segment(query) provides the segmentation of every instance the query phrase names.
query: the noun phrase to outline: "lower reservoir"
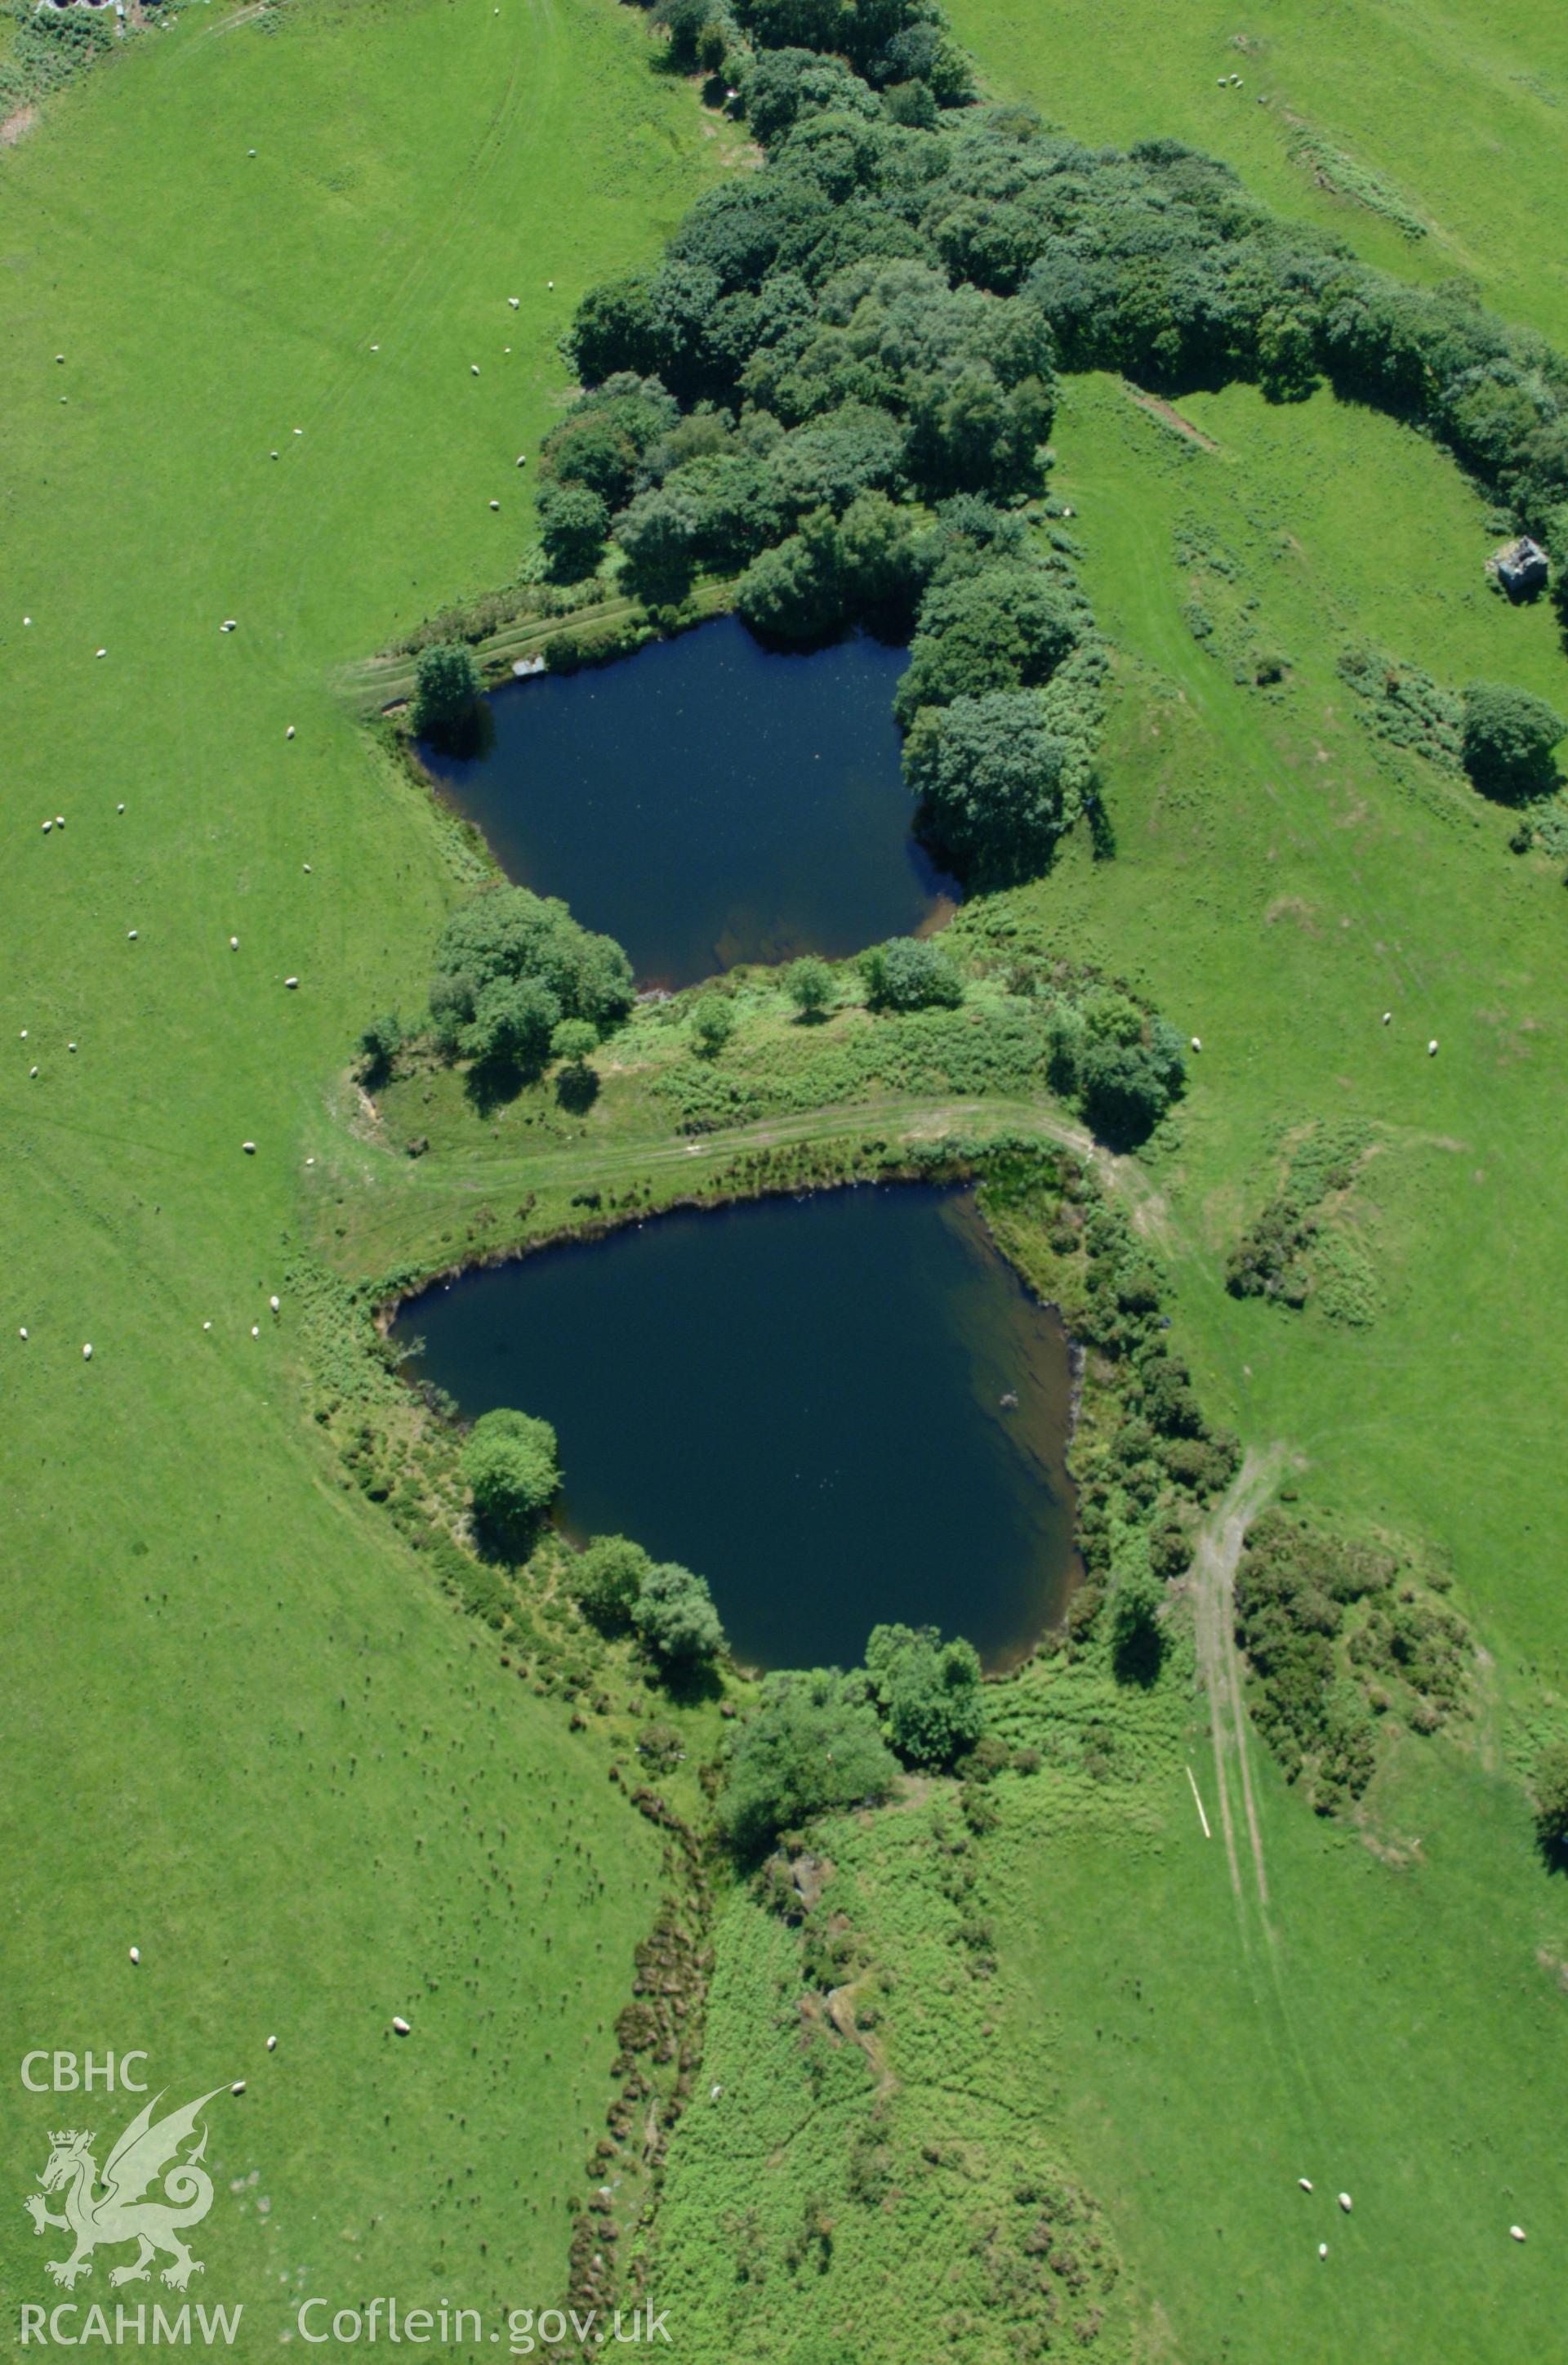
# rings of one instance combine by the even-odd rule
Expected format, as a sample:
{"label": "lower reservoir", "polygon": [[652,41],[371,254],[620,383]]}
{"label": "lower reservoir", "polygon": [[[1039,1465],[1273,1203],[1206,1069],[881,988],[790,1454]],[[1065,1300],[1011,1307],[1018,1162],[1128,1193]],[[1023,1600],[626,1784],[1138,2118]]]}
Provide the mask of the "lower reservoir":
{"label": "lower reservoir", "polygon": [[619,1531],[707,1576],[736,1656],[753,1666],[856,1664],[877,1622],[928,1623],[969,1636],[991,1669],[1021,1656],[1061,1614],[1074,1578],[1073,1492],[1066,1463],[1073,1397],[1069,1343],[1057,1314],[1034,1301],[990,1242],[969,1193],[895,1184],[662,1216],[595,1242],[566,1245],[467,1275],[406,1306],[393,1338],[423,1348],[408,1370],[449,1392],[467,1418],[506,1405],[547,1418],[558,1430],[566,1478],[565,1522],[575,1535]]}

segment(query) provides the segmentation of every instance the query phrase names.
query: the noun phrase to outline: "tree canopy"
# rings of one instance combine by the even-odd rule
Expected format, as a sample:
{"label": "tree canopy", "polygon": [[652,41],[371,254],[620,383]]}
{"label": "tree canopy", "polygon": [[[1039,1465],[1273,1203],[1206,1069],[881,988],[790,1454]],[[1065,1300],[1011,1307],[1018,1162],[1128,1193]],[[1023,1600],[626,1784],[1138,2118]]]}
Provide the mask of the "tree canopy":
{"label": "tree canopy", "polygon": [[629,1631],[644,1582],[654,1567],[649,1555],[639,1544],[620,1535],[593,1538],[573,1562],[567,1584],[589,1621],[608,1635]]}
{"label": "tree canopy", "polygon": [[1518,688],[1478,682],[1463,691],[1462,762],[1473,783],[1484,794],[1506,803],[1523,803],[1553,793],[1561,783],[1552,751],[1568,731],[1568,722],[1544,701]]}
{"label": "tree canopy", "polygon": [[624,1017],[634,999],[633,979],[627,955],[611,938],[582,929],[561,901],[538,897],[521,887],[487,888],[452,915],[437,946],[431,1006],[438,1037],[450,1053],[536,1073],[549,1057],[555,1027],[564,1020],[583,1020],[600,1034]]}
{"label": "tree canopy", "polygon": [[480,679],[471,647],[461,642],[431,644],[420,651],[416,663],[416,686],[410,719],[416,736],[442,743],[461,732],[472,716],[481,692]]}
{"label": "tree canopy", "polygon": [[462,1475],[471,1493],[477,1521],[493,1539],[506,1543],[527,1540],[533,1524],[559,1492],[561,1478],[556,1435],[550,1424],[512,1408],[498,1408],[480,1417],[475,1423],[462,1452]]}
{"label": "tree canopy", "polygon": [[717,1811],[721,1831],[743,1861],[765,1852],[782,1831],[797,1829],[823,1810],[884,1799],[899,1769],[879,1732],[877,1714],[856,1682],[835,1669],[776,1674],[764,1678],[759,1709],[742,1727],[733,1745]]}
{"label": "tree canopy", "polygon": [[937,1630],[892,1624],[875,1627],[867,1644],[866,1667],[872,1695],[880,1710],[882,1728],[890,1745],[907,1764],[935,1770],[945,1768],[973,1747],[983,1728],[985,1709],[980,1663],[972,1644],[959,1638],[943,1644]]}
{"label": "tree canopy", "polygon": [[631,1614],[633,1626],[646,1649],[666,1673],[687,1673],[712,1660],[723,1645],[723,1630],[705,1579],[677,1564],[655,1564],[644,1572]]}

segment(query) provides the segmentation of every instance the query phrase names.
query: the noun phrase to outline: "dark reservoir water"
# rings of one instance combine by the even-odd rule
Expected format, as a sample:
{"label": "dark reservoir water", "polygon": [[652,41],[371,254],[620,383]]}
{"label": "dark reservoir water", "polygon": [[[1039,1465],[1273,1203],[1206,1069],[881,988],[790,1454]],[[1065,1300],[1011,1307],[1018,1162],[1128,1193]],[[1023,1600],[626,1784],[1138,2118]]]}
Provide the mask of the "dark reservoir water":
{"label": "dark reservoir water", "polygon": [[490,698],[494,745],[467,760],[422,745],[421,757],[458,810],[479,825],[510,877],[539,892],[563,897],[583,923],[621,941],[641,982],[678,988],[743,961],[778,962],[809,950],[839,958],[895,934],[913,934],[944,918],[957,891],[914,844],[890,701],[908,653],[860,635],[808,655],[765,651],[735,619],[723,619],[606,667],[510,684]]}
{"label": "dark reservoir water", "polygon": [[857,1664],[876,1622],[929,1623],[969,1637],[993,1668],[1021,1655],[1060,1614],[1074,1575],[1072,1488],[1064,1465],[1071,1393],[1067,1339],[1056,1314],[1035,1304],[988,1240],[969,1194],[899,1185],[666,1216],[595,1243],[566,1246],[465,1277],[407,1306],[393,1335],[426,1345],[414,1372],[448,1390],[469,1418],[503,1404],[545,1417],[557,1427],[567,1483],[566,1521],[576,1534],[620,1531],[707,1576],[736,1655],[761,1666]]}

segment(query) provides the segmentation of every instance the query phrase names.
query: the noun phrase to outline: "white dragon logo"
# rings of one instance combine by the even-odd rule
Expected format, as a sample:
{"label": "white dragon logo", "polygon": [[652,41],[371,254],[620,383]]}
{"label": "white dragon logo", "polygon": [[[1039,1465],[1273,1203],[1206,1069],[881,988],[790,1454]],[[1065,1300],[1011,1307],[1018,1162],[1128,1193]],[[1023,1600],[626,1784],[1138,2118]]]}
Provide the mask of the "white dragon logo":
{"label": "white dragon logo", "polygon": [[[100,2177],[91,2148],[96,2137],[91,2130],[50,2132],[51,2154],[39,2180],[40,2189],[23,2202],[39,2236],[50,2226],[73,2234],[76,2247],[67,2259],[47,2261],[49,2274],[69,2289],[92,2271],[92,2253],[96,2247],[138,2242],[137,2259],[110,2271],[111,2286],[147,2280],[155,2253],[167,2251],[174,2262],[161,2274],[163,2284],[184,2291],[192,2274],[205,2270],[180,2236],[206,2216],[213,2200],[213,2183],[200,2164],[206,2151],[207,2131],[184,2160],[177,2158],[178,2146],[192,2134],[200,2113],[221,2089],[217,2089],[151,2124],[162,2093],[150,2100],[118,2138],[102,2171],[103,2193],[95,2193]],[[44,2196],[66,2187],[63,2215],[48,2211]],[[163,2170],[164,2201],[143,2200],[148,2186]]]}

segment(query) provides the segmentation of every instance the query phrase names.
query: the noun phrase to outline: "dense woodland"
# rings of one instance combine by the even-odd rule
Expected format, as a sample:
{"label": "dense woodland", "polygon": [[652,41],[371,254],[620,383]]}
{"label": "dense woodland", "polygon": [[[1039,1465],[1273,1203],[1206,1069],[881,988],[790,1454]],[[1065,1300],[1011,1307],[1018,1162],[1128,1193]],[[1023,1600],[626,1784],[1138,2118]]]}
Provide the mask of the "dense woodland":
{"label": "dense woodland", "polygon": [[1038,874],[1059,834],[1096,803],[1092,771],[1102,656],[1064,533],[1037,527],[1058,372],[1110,368],[1169,394],[1244,379],[1278,403],[1303,398],[1323,381],[1432,435],[1554,554],[1568,558],[1568,364],[1540,340],[1495,320],[1460,293],[1411,289],[1252,203],[1229,168],[1170,141],[1090,151],[1017,107],[979,106],[937,12],[905,1],[868,12],[812,0],[783,6],[665,0],[657,12],[677,65],[711,70],[767,151],[761,174],[712,190],[689,212],[658,269],[602,285],[581,304],[567,347],[586,391],[545,447],[539,498],[545,548],[563,579],[588,575],[615,544],[630,584],[655,608],[678,602],[699,571],[738,577],[740,611],[758,632],[807,641],[853,620],[913,640],[897,712],[926,836],[972,886]]}

